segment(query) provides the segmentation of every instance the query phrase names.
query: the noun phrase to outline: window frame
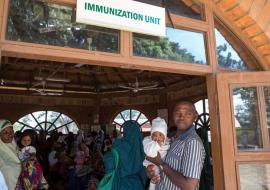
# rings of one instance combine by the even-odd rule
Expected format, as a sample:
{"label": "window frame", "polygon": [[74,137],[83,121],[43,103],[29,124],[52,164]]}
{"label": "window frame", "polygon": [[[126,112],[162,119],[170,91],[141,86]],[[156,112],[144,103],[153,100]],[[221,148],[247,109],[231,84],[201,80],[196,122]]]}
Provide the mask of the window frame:
{"label": "window frame", "polygon": [[[209,32],[211,25],[209,25],[209,17],[206,10],[207,4],[203,6],[206,21],[197,20],[177,15],[170,14],[176,28],[180,28],[179,29],[205,33],[205,48],[207,65],[201,65],[176,61],[163,60],[159,60],[151,58],[144,58],[133,56],[132,43],[132,32],[120,31],[120,50],[119,54],[95,51],[83,50],[73,48],[57,47],[49,45],[36,44],[32,43],[20,42],[6,40],[5,36],[7,24],[8,10],[8,6],[9,0],[5,0],[4,3],[3,26],[1,30],[2,51],[4,56],[19,56],[25,58],[42,59],[65,62],[74,62],[84,64],[90,63],[99,65],[120,67],[125,68],[147,69],[155,67],[157,71],[161,71],[174,72],[182,70],[185,73],[190,74],[205,75],[212,72],[212,65],[214,62],[209,59],[210,44],[208,39],[211,39]],[[73,6],[76,4],[75,0],[54,0],[48,2],[64,5]],[[167,15],[166,21],[167,25],[170,20]]]}
{"label": "window frame", "polygon": [[233,89],[237,88],[246,87],[255,87],[256,89],[257,94],[258,112],[259,119],[258,123],[260,127],[263,147],[258,150],[239,150],[237,147],[237,136],[235,128],[235,121],[236,120],[232,119],[233,133],[234,139],[233,137],[235,155],[239,156],[244,155],[249,155],[258,152],[265,152],[270,151],[270,141],[269,134],[267,130],[267,125],[266,108],[263,87],[266,86],[270,86],[266,84],[262,83],[244,84],[236,84],[238,83],[230,85],[230,96],[231,114],[231,118],[235,118],[234,115],[233,95]]}
{"label": "window frame", "polygon": [[[134,108],[126,108],[128,109],[124,109],[116,113],[114,117],[113,118],[111,123],[117,125],[121,126],[120,127],[120,132],[123,133],[123,125],[126,122],[131,120],[137,122],[139,125],[142,133],[143,132],[150,132],[150,130],[148,131],[144,131],[142,130],[142,126],[147,123],[149,123],[151,126],[151,123],[148,117],[142,112],[141,111]],[[118,123],[116,122],[115,121],[116,117],[120,114],[121,118],[124,120],[123,124]],[[140,124],[138,121],[138,119],[139,119],[141,115],[144,115],[145,116],[147,120],[144,122]],[[126,111],[129,111],[130,112],[129,116],[129,120],[125,120],[124,116],[121,114]],[[133,120],[132,117],[132,111],[136,111],[140,113],[139,114],[136,119],[137,120]]]}
{"label": "window frame", "polygon": [[[30,129],[37,131],[43,130],[47,132],[47,134],[49,134],[62,128],[64,126],[67,132],[73,132],[71,131],[70,131],[68,125],[72,123],[75,123],[76,126],[79,131],[79,128],[75,121],[72,118],[65,114],[64,113],[50,110],[39,110],[41,111],[37,111],[29,113],[25,115],[18,119],[15,123],[18,123],[24,126],[18,131],[25,131],[23,130]],[[30,115],[31,115],[34,120],[35,120],[36,124],[36,125],[32,127],[26,123],[20,121],[18,121]],[[71,120],[70,121],[57,127],[55,124],[61,116],[64,116]],[[37,112],[45,112],[45,120],[43,121],[39,121],[34,114]],[[53,112],[59,114],[54,120],[53,122],[49,122],[48,119],[48,112]],[[45,123],[45,130],[42,126],[43,123]],[[49,129],[54,128],[51,130]],[[40,129],[37,128],[39,127]],[[48,123],[49,125],[47,125]],[[48,126],[48,128],[46,127]],[[26,126],[26,129],[25,128]]]}

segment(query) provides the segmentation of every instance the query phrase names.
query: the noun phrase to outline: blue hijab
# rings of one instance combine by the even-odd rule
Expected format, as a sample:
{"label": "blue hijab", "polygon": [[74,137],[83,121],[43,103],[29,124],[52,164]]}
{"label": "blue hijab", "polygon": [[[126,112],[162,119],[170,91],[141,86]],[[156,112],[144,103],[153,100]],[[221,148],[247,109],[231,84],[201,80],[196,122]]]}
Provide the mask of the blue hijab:
{"label": "blue hijab", "polygon": [[[123,128],[124,133],[122,138],[115,140],[112,146],[119,154],[119,164],[115,176],[113,183],[113,187],[112,190],[144,190],[144,186],[147,179],[144,168],[142,164],[144,158],[144,154],[142,142],[142,136],[140,131],[140,127],[138,123],[134,121],[128,121],[124,123]],[[112,152],[109,152],[104,155],[104,161],[105,165],[106,173],[111,171],[115,166],[115,160],[113,156]]]}

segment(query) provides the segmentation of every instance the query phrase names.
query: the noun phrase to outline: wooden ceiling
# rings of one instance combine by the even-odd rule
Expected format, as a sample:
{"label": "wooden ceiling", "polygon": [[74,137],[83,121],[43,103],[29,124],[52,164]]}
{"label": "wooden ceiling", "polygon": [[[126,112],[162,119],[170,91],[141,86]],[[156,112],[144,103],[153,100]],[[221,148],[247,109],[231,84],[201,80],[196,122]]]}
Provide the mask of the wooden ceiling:
{"label": "wooden ceiling", "polygon": [[104,67],[92,65],[88,65],[65,63],[50,61],[33,60],[20,58],[6,57],[2,57],[2,62],[0,70],[0,89],[6,93],[11,93],[15,90],[16,94],[39,95],[50,95],[54,96],[63,95],[69,96],[74,95],[79,95],[116,94],[131,94],[142,93],[147,94],[160,93],[165,91],[178,89],[187,84],[187,82],[195,79],[195,83],[204,83],[204,79],[203,77],[165,73],[141,70],[124,69],[113,67]]}
{"label": "wooden ceiling", "polygon": [[246,45],[253,48],[252,51],[256,54],[263,58],[260,59],[260,63],[264,68],[265,70],[269,70],[270,60],[270,1],[260,0],[245,0],[241,1],[237,0],[214,0],[215,7],[215,14],[225,22],[229,26],[245,41]]}

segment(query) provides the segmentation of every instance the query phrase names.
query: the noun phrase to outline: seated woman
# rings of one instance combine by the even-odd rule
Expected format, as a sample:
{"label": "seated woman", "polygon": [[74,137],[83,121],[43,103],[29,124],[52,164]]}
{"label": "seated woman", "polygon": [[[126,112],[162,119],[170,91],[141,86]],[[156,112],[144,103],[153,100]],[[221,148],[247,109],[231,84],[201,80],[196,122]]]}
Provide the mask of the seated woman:
{"label": "seated woman", "polygon": [[[119,163],[115,175],[113,182],[112,190],[144,190],[145,183],[147,179],[145,172],[145,170],[143,166],[144,154],[142,143],[142,136],[140,131],[140,127],[138,123],[134,121],[128,121],[123,124],[123,137],[114,141],[112,148],[118,152],[119,158]],[[104,155],[104,161],[106,173],[108,173],[115,169],[115,160],[114,155],[111,150]]]}

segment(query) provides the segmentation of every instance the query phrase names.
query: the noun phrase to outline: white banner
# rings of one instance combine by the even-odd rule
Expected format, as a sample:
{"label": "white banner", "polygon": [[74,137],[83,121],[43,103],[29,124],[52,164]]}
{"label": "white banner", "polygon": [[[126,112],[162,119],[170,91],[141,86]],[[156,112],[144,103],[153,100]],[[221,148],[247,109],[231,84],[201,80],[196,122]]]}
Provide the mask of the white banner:
{"label": "white banner", "polygon": [[155,6],[130,0],[77,0],[77,7],[76,22],[81,23],[100,26],[110,28],[140,33],[158,36],[166,36],[165,9],[160,7]]}

